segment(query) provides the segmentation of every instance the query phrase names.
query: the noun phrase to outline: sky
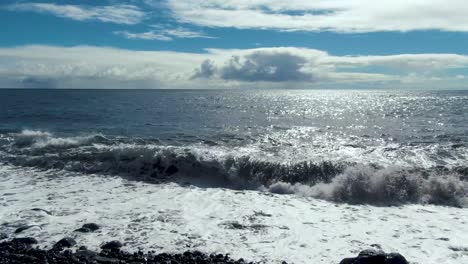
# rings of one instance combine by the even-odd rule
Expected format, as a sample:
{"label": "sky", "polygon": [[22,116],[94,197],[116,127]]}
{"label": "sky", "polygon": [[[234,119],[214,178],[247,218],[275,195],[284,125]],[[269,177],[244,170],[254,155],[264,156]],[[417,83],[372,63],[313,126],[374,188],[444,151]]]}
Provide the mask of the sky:
{"label": "sky", "polygon": [[463,0],[248,0],[22,0],[1,0],[0,8],[0,88],[120,88],[175,89],[270,88],[295,88],[306,89],[327,88],[416,89],[468,89],[468,1]]}

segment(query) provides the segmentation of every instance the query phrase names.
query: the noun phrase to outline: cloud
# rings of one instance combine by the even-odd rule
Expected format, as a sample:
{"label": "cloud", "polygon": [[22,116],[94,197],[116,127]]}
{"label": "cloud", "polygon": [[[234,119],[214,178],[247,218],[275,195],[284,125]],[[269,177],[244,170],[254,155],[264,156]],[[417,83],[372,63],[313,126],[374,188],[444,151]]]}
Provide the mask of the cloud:
{"label": "cloud", "polygon": [[217,70],[216,66],[214,65],[213,61],[207,59],[203,61],[199,68],[200,69],[195,69],[195,72],[191,79],[204,78],[210,78],[214,76]]}
{"label": "cloud", "polygon": [[126,88],[130,87],[137,88],[158,88],[162,87],[169,88],[184,84],[193,73],[193,68],[205,59],[205,55],[164,51],[157,52],[137,51],[109,48],[84,46],[70,47],[71,48],[48,46],[23,46],[12,48],[0,48],[0,87],[26,87],[32,87],[35,83],[38,88],[49,88],[46,82],[36,82],[32,80],[48,80],[53,87],[70,88]]}
{"label": "cloud", "polygon": [[297,81],[313,81],[314,77],[312,73],[302,71],[303,68],[307,61],[305,57],[298,56],[285,52],[264,52],[260,51],[247,55],[242,60],[239,56],[235,56],[230,59],[225,66],[221,68],[220,73],[221,78],[227,80],[234,80],[251,82],[264,81],[276,82]]}
{"label": "cloud", "polygon": [[114,31],[114,34],[123,36],[128,39],[134,39],[151,40],[170,41],[174,39],[170,36],[153,31],[149,31],[140,33],[134,33],[127,31]]}
{"label": "cloud", "polygon": [[468,65],[468,56],[453,54],[405,54],[381,56],[333,56],[323,51],[303,48],[258,48],[260,49],[236,50],[223,50],[211,49],[207,50],[217,59],[217,63],[213,60],[204,61],[195,71],[192,78],[216,78],[222,80],[233,80],[247,82],[257,82],[261,81],[272,82],[347,82],[403,81],[408,80],[415,81],[415,75],[422,80],[437,75],[446,75],[446,71],[453,69],[466,69]]}
{"label": "cloud", "polygon": [[22,46],[9,48],[0,48],[0,87],[13,88],[201,88],[258,87],[267,88],[296,87],[300,88],[319,87],[352,88],[365,86],[377,88],[418,87],[429,87],[446,89],[465,87],[467,79],[460,76],[460,70],[468,70],[468,56],[453,54],[403,54],[387,56],[334,56],[323,51],[303,48],[287,47],[248,49],[209,49],[202,53],[173,52],[169,51],[136,51],[121,49],[85,46],[69,47],[39,46]]}
{"label": "cloud", "polygon": [[182,22],[211,27],[226,27],[260,29],[298,30],[305,31],[330,31],[347,33],[360,32],[395,31],[432,30],[457,31],[468,32],[468,2],[464,0],[383,0],[379,1],[371,0],[292,0],[288,1],[274,0],[167,0],[166,6],[170,9],[176,19]]}
{"label": "cloud", "polygon": [[175,28],[169,29],[171,28],[163,28],[159,26],[152,26],[157,29],[145,32],[139,33],[134,33],[127,31],[115,31],[114,34],[123,36],[129,39],[157,40],[164,41],[170,41],[176,38],[185,38],[189,39],[196,38],[215,38],[204,34],[205,33],[190,30],[182,27]]}
{"label": "cloud", "polygon": [[18,4],[7,5],[7,9],[13,11],[20,11],[52,14],[56,16],[79,21],[85,21],[92,20],[120,24],[126,24],[130,25],[139,23],[147,16],[138,6],[122,4],[118,5],[102,6],[67,5],[61,5],[50,3],[18,3]]}
{"label": "cloud", "polygon": [[53,79],[38,77],[29,76],[19,80],[19,84],[21,88],[56,88],[56,85],[54,80]]}

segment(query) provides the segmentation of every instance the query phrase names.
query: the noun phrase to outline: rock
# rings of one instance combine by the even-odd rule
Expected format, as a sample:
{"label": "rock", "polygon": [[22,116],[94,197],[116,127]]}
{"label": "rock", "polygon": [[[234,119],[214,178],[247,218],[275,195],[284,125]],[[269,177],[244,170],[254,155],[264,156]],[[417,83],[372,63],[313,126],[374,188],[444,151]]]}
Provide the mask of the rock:
{"label": "rock", "polygon": [[84,224],[81,228],[74,230],[77,232],[81,232],[86,233],[93,232],[99,229],[100,228],[99,225],[98,225],[94,223],[86,223],[88,224]]}
{"label": "rock", "polygon": [[88,250],[84,249],[86,250],[80,250],[76,251],[75,256],[80,257],[89,258],[94,257],[98,255],[96,252]]}
{"label": "rock", "polygon": [[[103,248],[99,253],[81,248],[74,252],[70,249],[63,250],[59,250],[55,247],[49,250],[31,246],[30,244],[38,242],[33,238],[17,238],[13,240],[0,242],[0,263],[59,263],[68,264],[91,263],[96,264],[101,263],[105,264],[144,263],[202,264],[207,263],[245,264],[254,262],[248,262],[243,259],[235,260],[230,258],[228,254],[214,254],[208,255],[198,251],[189,251],[177,254],[171,254],[163,253],[156,255],[154,251],[145,253],[141,251],[131,253],[113,249],[118,249],[123,245],[117,241],[106,242],[102,247]],[[56,243],[61,244],[63,240],[70,244],[74,244],[67,237]],[[30,243],[27,245],[23,243]]]}
{"label": "rock", "polygon": [[35,226],[33,225],[23,225],[19,227],[15,230],[14,234],[15,233],[20,233],[25,230],[26,230],[30,228]]}
{"label": "rock", "polygon": [[393,253],[387,254],[380,250],[369,249],[360,252],[356,258],[346,258],[341,261],[340,264],[408,264],[407,260],[401,255],[397,253]]}
{"label": "rock", "polygon": [[387,255],[387,264],[397,264],[408,263],[407,261],[401,254],[397,253],[391,253]]}
{"label": "rock", "polygon": [[97,256],[93,258],[95,259],[94,260],[98,262],[98,263],[109,264],[115,263],[119,263],[119,259],[103,257],[101,256]]}
{"label": "rock", "polygon": [[122,247],[122,244],[118,241],[114,240],[116,241],[112,241],[104,243],[101,247],[101,249],[118,250]]}
{"label": "rock", "polygon": [[37,244],[38,242],[35,238],[29,237],[23,237],[21,238],[15,238],[10,242],[17,244],[29,244],[27,245],[33,244]]}
{"label": "rock", "polygon": [[53,214],[49,211],[44,209],[38,208],[33,208],[30,210],[35,211],[41,211],[49,215],[51,215]]}
{"label": "rock", "polygon": [[355,259],[356,258],[346,258],[342,260],[341,260],[339,264],[353,264]]}
{"label": "rock", "polygon": [[8,238],[8,235],[5,233],[0,233],[0,240],[2,240]]}
{"label": "rock", "polygon": [[54,246],[54,248],[69,248],[75,245],[76,245],[76,241],[72,238],[68,237],[66,237],[58,241]]}

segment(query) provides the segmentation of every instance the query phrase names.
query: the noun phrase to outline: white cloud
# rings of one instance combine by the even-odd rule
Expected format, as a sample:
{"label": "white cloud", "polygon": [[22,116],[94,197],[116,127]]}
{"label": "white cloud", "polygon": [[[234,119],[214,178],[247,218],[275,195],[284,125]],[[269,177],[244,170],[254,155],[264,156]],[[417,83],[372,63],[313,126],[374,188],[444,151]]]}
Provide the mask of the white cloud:
{"label": "white cloud", "polygon": [[468,56],[452,54],[405,54],[389,56],[334,56],[319,50],[289,47],[249,49],[243,50],[209,49],[204,53],[190,53],[163,51],[134,51],[121,49],[83,46],[74,47],[32,46],[0,48],[0,87],[83,88],[209,88],[232,87],[311,87],[331,86],[338,87],[359,87],[362,83],[377,88],[393,87],[428,86],[446,88],[462,87],[467,80],[449,72],[452,69],[468,69]]}
{"label": "white cloud", "polygon": [[125,4],[105,6],[95,6],[73,5],[61,5],[50,3],[34,3],[20,3],[7,6],[7,9],[14,11],[24,11],[42,13],[48,13],[57,16],[79,21],[94,20],[105,22],[121,24],[138,24],[145,18],[146,14],[136,6],[132,5],[125,5]]}
{"label": "white cloud", "polygon": [[128,39],[136,39],[151,40],[170,41],[174,39],[170,36],[153,31],[150,31],[138,33],[134,33],[127,31],[114,31],[114,34],[123,36]]}
{"label": "white cloud", "polygon": [[146,31],[148,32],[135,33],[127,31],[115,31],[114,34],[121,35],[129,39],[138,39],[151,40],[170,41],[176,38],[189,38],[187,39],[196,38],[213,38],[201,32],[194,31],[181,27],[175,28],[169,29],[171,28],[163,28],[159,26],[153,26],[154,30]]}
{"label": "white cloud", "polygon": [[[206,71],[211,72],[211,77],[216,75],[225,80],[235,79],[246,81],[327,81],[341,80],[358,81],[362,81],[387,80],[401,80],[402,76],[416,74],[421,77],[426,76],[445,74],[448,69],[468,68],[468,56],[453,54],[405,54],[382,56],[333,56],[323,51],[312,49],[285,47],[287,48],[264,48],[241,50],[223,50],[211,49],[207,50],[219,61],[204,62],[195,72],[194,77],[207,77]],[[377,68],[385,69],[380,73],[373,73],[365,72]],[[388,72],[398,72],[392,74]]]}
{"label": "white cloud", "polygon": [[[167,35],[178,38],[215,38],[210,36],[203,34],[205,33],[190,30],[182,27],[177,27],[179,28],[167,29],[162,29],[161,32]],[[160,27],[156,26],[154,27],[158,28]]]}
{"label": "white cloud", "polygon": [[167,0],[167,6],[178,20],[183,22],[212,27],[259,28],[289,30],[351,32],[400,31],[425,30],[432,29],[450,31],[468,31],[468,1],[464,0],[333,0],[291,0],[287,1],[277,0]]}

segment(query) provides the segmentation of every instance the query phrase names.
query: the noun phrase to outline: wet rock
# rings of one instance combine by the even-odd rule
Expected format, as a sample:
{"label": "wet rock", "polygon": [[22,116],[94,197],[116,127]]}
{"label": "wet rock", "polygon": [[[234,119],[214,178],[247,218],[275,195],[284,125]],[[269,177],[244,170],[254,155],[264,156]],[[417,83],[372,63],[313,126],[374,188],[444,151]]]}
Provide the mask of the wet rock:
{"label": "wet rock", "polygon": [[109,258],[100,256],[96,256],[95,258],[94,256],[94,260],[98,262],[98,263],[109,264],[115,263],[119,263],[119,259],[113,258]]}
{"label": "wet rock", "polygon": [[118,250],[122,247],[122,244],[118,241],[114,240],[116,241],[112,241],[104,243],[101,247],[101,249]]}
{"label": "wet rock", "polygon": [[49,215],[51,215],[53,214],[49,211],[44,209],[38,208],[33,208],[30,210],[35,211],[41,211]]}
{"label": "wet rock", "polygon": [[0,240],[2,240],[8,238],[8,235],[5,233],[0,233]]}
{"label": "wet rock", "polygon": [[96,252],[85,249],[84,250],[80,250],[76,251],[75,256],[77,257],[90,258],[94,257],[98,255],[98,253],[96,253]]}
{"label": "wet rock", "polygon": [[12,243],[21,244],[26,244],[28,245],[33,244],[37,244],[38,242],[35,238],[29,237],[24,237],[20,238],[14,238],[12,241]]}
{"label": "wet rock", "polygon": [[66,237],[58,241],[54,246],[54,248],[69,248],[75,245],[76,245],[76,241],[72,238],[68,237]]}
{"label": "wet rock", "polygon": [[94,223],[86,223],[88,224],[84,224],[81,228],[74,230],[77,232],[87,233],[96,231],[97,230],[100,228],[99,225],[98,225]]}
{"label": "wet rock", "polygon": [[23,225],[19,227],[15,230],[14,234],[15,233],[21,233],[21,232],[31,228],[35,226],[33,225]]}
{"label": "wet rock", "polygon": [[365,250],[360,252],[358,256],[354,258],[346,258],[341,261],[340,264],[408,264],[407,260],[400,254],[394,253],[387,254],[380,250],[368,249],[370,250]]}
{"label": "wet rock", "polygon": [[114,248],[119,248],[123,245],[117,241],[112,241],[104,244],[101,252],[96,252],[80,248],[75,253],[69,249],[62,251],[55,248],[48,250],[31,247],[31,246],[16,242],[18,239],[10,241],[0,242],[0,263],[15,263],[19,264],[26,263],[57,263],[70,264],[93,263],[113,264],[114,263],[168,263],[193,264],[212,263],[221,264],[225,263],[234,264],[244,264],[248,263],[243,259],[235,260],[230,258],[229,255],[217,254],[208,255],[198,251],[188,251],[181,254],[170,254],[164,253],[156,255],[154,251],[145,253],[140,251],[129,253],[118,250],[108,250]]}

